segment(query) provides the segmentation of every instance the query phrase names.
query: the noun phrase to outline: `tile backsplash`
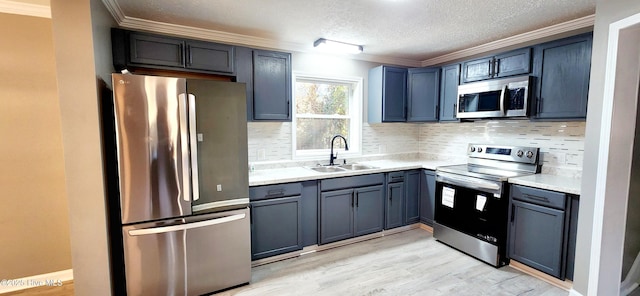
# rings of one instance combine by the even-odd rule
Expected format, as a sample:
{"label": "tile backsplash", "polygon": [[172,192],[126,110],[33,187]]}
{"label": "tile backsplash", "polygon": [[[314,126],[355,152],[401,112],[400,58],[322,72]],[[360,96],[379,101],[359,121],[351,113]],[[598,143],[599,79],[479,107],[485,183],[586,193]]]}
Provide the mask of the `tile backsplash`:
{"label": "tile backsplash", "polygon": [[[419,152],[421,157],[432,159],[466,159],[466,150],[468,143],[480,143],[531,146],[540,148],[543,165],[543,172],[558,175],[581,176],[584,142],[585,122],[533,122],[525,120],[512,120],[488,121],[452,123],[431,123],[419,124],[401,123],[363,124],[362,143],[362,158],[394,156]],[[248,154],[250,163],[293,162],[292,151],[292,127],[290,122],[248,122]]]}
{"label": "tile backsplash", "polygon": [[585,122],[534,122],[523,120],[484,121],[455,123],[424,124],[420,126],[419,145],[419,152],[431,158],[449,158],[465,156],[467,147],[469,143],[516,145],[525,146],[539,147],[543,164],[542,169],[544,173],[577,177],[581,175],[584,147]]}

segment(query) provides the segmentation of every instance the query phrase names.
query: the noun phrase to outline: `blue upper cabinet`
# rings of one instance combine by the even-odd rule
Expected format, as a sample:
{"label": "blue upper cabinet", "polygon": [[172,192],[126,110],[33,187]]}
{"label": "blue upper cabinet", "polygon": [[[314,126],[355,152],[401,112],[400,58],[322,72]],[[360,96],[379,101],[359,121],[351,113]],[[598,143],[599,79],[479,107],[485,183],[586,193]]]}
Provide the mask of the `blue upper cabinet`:
{"label": "blue upper cabinet", "polygon": [[291,83],[291,54],[289,53],[259,50],[253,50],[253,101],[252,105],[253,113],[251,119],[259,121],[291,121],[291,102],[292,96]]}
{"label": "blue upper cabinet", "polygon": [[528,47],[504,53],[494,56],[468,61],[462,63],[462,73],[461,77],[462,83],[466,83],[489,79],[503,77],[526,74],[531,73],[531,48]]}
{"label": "blue upper cabinet", "polygon": [[407,69],[385,66],[380,66],[369,70],[368,93],[368,123],[393,122],[406,122],[407,90]]}
{"label": "blue upper cabinet", "polygon": [[113,28],[112,33],[112,44],[113,60],[116,70],[121,70],[127,68],[142,68],[185,71],[190,72],[230,75],[235,74],[234,61],[234,46],[209,42],[131,31]]}
{"label": "blue upper cabinet", "polygon": [[442,67],[442,75],[439,101],[440,99],[439,108],[439,121],[459,121],[456,116],[457,112],[457,104],[460,67],[459,63]]}
{"label": "blue upper cabinet", "polygon": [[582,119],[586,118],[592,43],[592,34],[588,33],[539,45],[534,48],[534,75],[538,77],[537,89],[534,93],[533,107],[534,119]]}
{"label": "blue upper cabinet", "polygon": [[433,122],[438,120],[439,89],[440,87],[440,68],[416,68],[408,70],[407,90],[407,117],[406,121],[411,122]]}
{"label": "blue upper cabinet", "polygon": [[233,46],[208,42],[190,40],[186,40],[186,68],[199,70],[229,73],[234,73],[234,50]]}

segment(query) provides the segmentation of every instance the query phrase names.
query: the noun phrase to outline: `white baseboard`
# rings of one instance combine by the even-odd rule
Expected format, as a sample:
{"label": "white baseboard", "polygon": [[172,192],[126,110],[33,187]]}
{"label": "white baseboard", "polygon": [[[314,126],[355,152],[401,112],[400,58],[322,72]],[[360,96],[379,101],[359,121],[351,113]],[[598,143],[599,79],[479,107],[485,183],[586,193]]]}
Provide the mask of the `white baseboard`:
{"label": "white baseboard", "polygon": [[22,278],[14,279],[0,279],[0,294],[15,291],[37,287],[50,285],[53,286],[60,285],[64,282],[73,280],[73,269],[69,269],[50,273],[31,276]]}
{"label": "white baseboard", "polygon": [[572,289],[569,290],[569,296],[583,296],[583,295],[572,288]]}

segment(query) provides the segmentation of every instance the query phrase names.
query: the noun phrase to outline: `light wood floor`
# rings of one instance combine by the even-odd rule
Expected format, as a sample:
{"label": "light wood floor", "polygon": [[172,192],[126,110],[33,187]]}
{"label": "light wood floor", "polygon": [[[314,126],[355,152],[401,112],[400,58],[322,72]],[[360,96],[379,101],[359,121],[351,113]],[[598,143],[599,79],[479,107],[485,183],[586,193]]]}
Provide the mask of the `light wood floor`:
{"label": "light wood floor", "polygon": [[[568,292],[507,266],[497,269],[459,252],[436,241],[429,232],[419,229],[404,232],[350,245],[314,253],[252,268],[252,284],[215,294],[221,296],[240,295],[370,295],[427,295],[431,296],[446,295],[568,295]],[[43,287],[8,293],[1,296],[69,296],[73,295],[73,282],[66,282],[59,288]]]}
{"label": "light wood floor", "polygon": [[568,292],[507,266],[497,269],[453,249],[436,241],[429,232],[420,229],[417,229],[299,257],[252,268],[252,284],[216,294],[221,296],[236,295],[431,295],[568,295]]}

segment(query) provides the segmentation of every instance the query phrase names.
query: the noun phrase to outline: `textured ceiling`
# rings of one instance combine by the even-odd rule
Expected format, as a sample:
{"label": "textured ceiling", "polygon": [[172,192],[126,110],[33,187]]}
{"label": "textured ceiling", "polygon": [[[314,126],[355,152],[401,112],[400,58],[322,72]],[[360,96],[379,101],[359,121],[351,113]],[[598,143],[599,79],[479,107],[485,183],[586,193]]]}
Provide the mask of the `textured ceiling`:
{"label": "textured ceiling", "polygon": [[381,0],[317,0],[313,1],[291,0],[188,0],[115,0],[124,16],[128,17],[226,32],[277,41],[311,46],[315,39],[324,38],[363,45],[366,54],[422,61],[456,51],[593,14],[595,10],[595,0]]}

